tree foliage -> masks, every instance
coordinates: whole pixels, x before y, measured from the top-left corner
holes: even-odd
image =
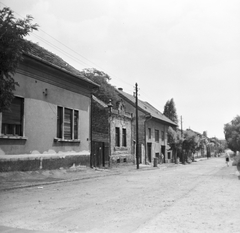
[[[188,130],[187,131],[186,130],[184,134],[183,149],[184,149],[188,152],[195,153],[199,148],[200,143],[200,139],[197,134],[192,131]]]
[[[164,107],[164,109],[163,114],[171,120],[177,124],[178,124],[178,118],[175,105],[173,97],[172,99],[167,101]]]
[[[182,141],[181,133],[179,131],[175,131],[172,127],[169,127],[168,130],[168,143],[172,150],[176,150],[181,149]]]
[[[17,84],[13,78],[15,72],[19,61],[23,59],[22,53],[30,51],[30,42],[24,39],[24,37],[34,30],[37,30],[38,24],[32,24],[33,17],[28,15],[27,14],[26,19],[16,19],[14,16],[13,11],[10,10],[10,8],[4,8],[0,10],[0,111],[1,113],[4,109],[8,109],[14,96],[13,93]]]
[[[238,151],[240,151],[240,116],[236,116],[231,122],[224,125],[224,130],[225,138],[227,142],[228,148],[235,152]]]
[[[99,89],[98,89],[94,91],[94,95],[104,102],[107,103],[109,103],[110,98],[112,101],[113,107],[115,107],[116,109],[117,102],[120,100],[115,90],[115,88],[108,82],[111,80],[109,75],[105,73],[94,68],[87,68],[82,71],[85,76],[86,77],[99,85]]]

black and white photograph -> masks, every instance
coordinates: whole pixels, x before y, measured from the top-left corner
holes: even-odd
[[[5,233],[204,233],[240,233],[240,37],[240,0],[44,0],[0,0],[0,232]]]

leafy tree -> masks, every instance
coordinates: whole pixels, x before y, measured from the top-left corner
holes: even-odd
[[[109,75],[105,73],[94,68],[87,68],[82,71],[85,76],[86,77],[96,83],[99,84],[99,89],[95,90],[94,93],[99,99],[108,104],[108,103],[111,98],[113,106],[114,107],[116,108],[117,104],[117,102],[120,100],[115,90],[115,88],[108,82],[111,80]]]
[[[178,124],[178,118],[175,105],[173,98],[172,99],[167,101],[164,107],[164,111],[163,114],[171,120],[177,124]]]
[[[170,146],[173,153],[173,156],[176,164],[177,160],[177,152],[181,154],[182,144],[182,140],[183,140],[181,136],[181,133],[179,131],[175,131],[172,127],[169,127],[168,130],[168,145]]]
[[[184,136],[184,140],[182,146],[186,153],[186,155],[194,154],[199,148],[200,143],[200,139],[196,133],[192,131],[188,130],[186,132],[185,130]],[[184,159],[184,163],[186,160],[186,156]]]
[[[14,16],[13,11],[10,10],[10,8],[4,8],[0,10],[0,111],[1,113],[4,109],[8,109],[14,97],[13,92],[18,84],[13,78],[15,72],[19,61],[23,59],[22,53],[30,51],[30,42],[24,39],[24,37],[34,30],[37,30],[38,24],[32,24],[33,17],[28,15],[25,19],[16,19]]]
[[[224,130],[225,138],[227,142],[228,148],[235,152],[238,151],[240,151],[240,116],[236,116],[231,122],[224,125]]]

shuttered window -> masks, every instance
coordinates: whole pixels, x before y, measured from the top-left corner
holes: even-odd
[[[72,120],[72,114],[73,110],[65,108],[64,111],[64,139],[70,140],[71,138],[72,140],[72,125],[73,127]]]
[[[24,99],[19,97],[15,97],[12,102],[10,107],[9,110],[4,110],[2,113],[2,134],[4,135],[23,136],[23,115],[24,103]]]
[[[58,107],[57,112],[57,138],[68,140],[78,139],[78,122],[79,114],[78,110],[69,109],[69,108]]]

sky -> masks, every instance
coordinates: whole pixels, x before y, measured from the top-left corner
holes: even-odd
[[[14,11],[16,18],[23,18],[27,15],[34,16],[33,22],[39,24],[39,30],[33,33],[27,38],[48,50],[56,54],[78,70],[86,68],[96,68],[110,75],[111,79],[110,83],[117,87],[122,87],[124,91],[131,94],[134,90],[135,83],[138,83],[139,91],[139,99],[148,102],[162,112],[167,101],[173,98],[175,103],[178,117],[182,116],[183,129],[189,128],[200,133],[207,131],[208,137],[224,138],[224,124],[228,123],[240,113],[240,0],[144,0],[10,0],[0,0],[0,8],[8,6]]]

